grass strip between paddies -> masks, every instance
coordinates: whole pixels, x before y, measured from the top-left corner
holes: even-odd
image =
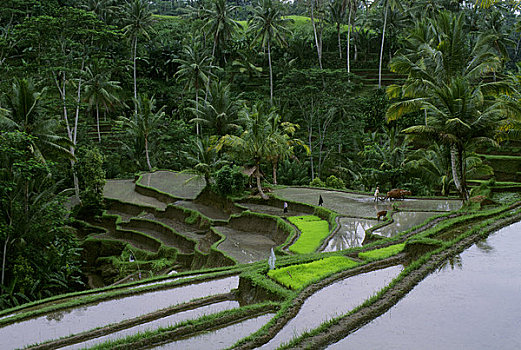
[[[294,290],[300,289],[308,285],[313,282],[320,280],[327,276],[343,270],[355,267],[358,263],[352,260],[342,256],[333,256],[331,257],[303,264],[293,265],[269,271],[268,276],[281,284]]]
[[[405,243],[401,243],[401,244],[392,245],[387,247],[382,248],[368,251],[359,253],[358,256],[363,259],[368,260],[375,260],[384,259],[399,253],[404,249],[405,245]]]
[[[292,252],[299,254],[305,254],[314,252],[319,247],[322,242],[329,234],[329,225],[327,221],[323,220],[316,216],[312,215],[306,216],[296,216],[288,218],[290,222],[296,226],[301,231],[301,235],[293,245],[288,249]]]

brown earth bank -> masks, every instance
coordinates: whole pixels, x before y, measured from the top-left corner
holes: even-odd
[[[387,311],[406,295],[420,282],[428,275],[449,258],[460,253],[489,234],[505,226],[521,220],[521,214],[519,214],[500,220],[465,238],[443,251],[433,255],[422,266],[408,274],[390,288],[384,292],[378,300],[372,304],[362,308],[353,313],[339,319],[325,330],[317,335],[306,338],[288,348],[291,349],[321,349],[344,338],[348,335]]]

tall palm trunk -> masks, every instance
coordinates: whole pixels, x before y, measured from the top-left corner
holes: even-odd
[[[320,69],[323,69],[322,62],[322,38],[321,33],[317,33],[317,27],[314,18],[314,9],[315,1],[317,0],[311,0],[311,20],[313,28],[315,43],[317,50],[317,52],[319,64]]]
[[[98,138],[98,142],[101,143],[100,123],[99,118],[99,105],[100,104],[96,103],[96,116],[97,128]]]
[[[379,61],[379,70],[378,87],[381,88],[382,65],[383,57],[384,46],[386,27],[388,10],[388,6],[387,3],[385,8],[384,15],[384,21],[382,35],[381,45]]]
[[[277,185],[277,176],[278,160],[276,157],[272,162],[272,168],[273,184],[276,185]]]
[[[136,35],[133,39],[133,74],[134,94],[134,98],[137,102],[137,69],[136,65],[137,57],[137,37]],[[136,111],[137,109],[137,104],[136,106]]]
[[[147,165],[149,169],[149,171],[152,171],[152,167],[151,166],[149,154],[148,141],[148,136],[146,136],[145,139],[145,152]]]
[[[261,180],[260,163],[261,162],[257,161],[256,166],[255,174],[256,178],[257,188],[262,199],[268,199],[268,196],[263,192],[261,184]]]
[[[464,174],[464,170],[463,151],[461,147],[455,144],[450,146],[451,164],[453,180],[455,185],[463,200],[467,201],[469,197],[465,182]]]
[[[268,46],[268,58],[269,66],[270,84],[270,100],[272,106],[273,104],[273,78],[272,67],[271,56],[270,41],[269,39],[267,44]]]
[[[338,46],[339,54],[339,58],[342,59],[342,50],[341,45],[340,28],[340,23],[337,23],[337,36]]]
[[[3,251],[2,264],[1,283],[1,285],[4,285],[5,276],[6,258],[7,247],[9,240],[9,236],[8,234],[4,243]]]
[[[349,9],[348,22],[347,44],[346,61],[347,68],[347,72],[350,73],[350,45],[351,27],[351,9]]]

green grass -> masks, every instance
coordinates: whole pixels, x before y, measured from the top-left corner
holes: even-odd
[[[329,234],[329,225],[327,221],[323,220],[316,216],[312,215],[306,216],[298,216],[290,217],[289,221],[295,225],[301,232],[301,234],[297,241],[289,248],[290,251],[299,254],[305,254],[314,252],[319,247],[325,237],[326,238]]]
[[[308,285],[313,282],[320,280],[334,273],[342,271],[359,265],[354,261],[342,256],[333,256],[331,257],[303,264],[289,266],[269,271],[268,276],[283,285],[294,290],[300,289]]]
[[[361,258],[367,260],[374,260],[383,259],[394,255],[397,254],[403,250],[405,246],[405,243],[401,243],[403,244],[398,244],[389,246],[384,248],[377,249],[365,252],[362,252],[358,254],[359,258]]]
[[[497,155],[483,154],[479,154],[479,156],[485,159],[494,160],[510,160],[521,161],[521,156],[513,155]]]

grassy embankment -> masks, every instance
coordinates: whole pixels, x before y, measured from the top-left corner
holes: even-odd
[[[313,215],[307,216],[294,216],[287,219],[301,231],[301,234],[297,241],[289,248],[290,251],[299,254],[305,254],[314,252],[319,247],[322,242],[329,234],[329,225],[327,221],[323,220],[318,217]]]

